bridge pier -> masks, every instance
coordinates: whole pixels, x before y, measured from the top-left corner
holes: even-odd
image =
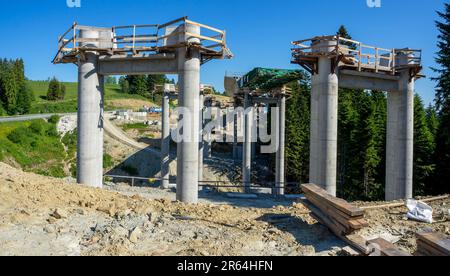
[[[275,184],[276,188],[275,190],[277,195],[285,195],[285,123],[286,101],[286,97],[283,93],[279,98],[278,102],[279,112],[279,134],[277,134],[278,141],[277,142],[277,147],[278,147],[276,155],[276,179]]]
[[[310,182],[322,185],[331,195],[336,195],[337,111],[338,87],[350,89],[363,89],[388,92],[387,105],[388,113],[387,123],[386,156],[386,178],[385,197],[386,201],[413,198],[413,161],[414,139],[414,92],[415,80],[422,77],[421,50],[405,49],[386,49],[365,45],[359,42],[334,36],[323,36],[294,42],[299,48],[293,50],[293,63],[297,63],[312,73],[311,124]],[[367,54],[374,49],[376,54]]]
[[[408,199],[413,197],[413,163],[414,117],[414,79],[411,79],[409,70],[401,72],[398,91],[391,91],[388,94],[388,112],[387,127],[386,170],[386,201],[402,199]]]
[[[199,165],[199,138],[200,125],[199,112],[200,106],[199,102],[200,88],[200,49],[192,47],[188,49],[186,47],[182,47],[177,50],[179,81],[179,102],[180,106],[185,108],[185,112],[183,120],[183,139],[178,145],[177,200],[186,203],[198,203],[198,187],[199,175],[198,171]],[[200,27],[189,24],[185,24],[179,28],[185,28],[188,33],[200,35]],[[200,39],[190,37],[183,32],[180,35],[180,42],[200,43]]]
[[[170,101],[169,94],[165,91],[162,101],[162,126],[161,149],[161,188],[165,189],[169,189],[170,179],[170,173],[169,175],[170,167],[170,110],[169,99]]]
[[[250,192],[251,184],[251,172],[252,142],[252,130],[253,112],[246,109],[253,106],[250,103],[250,101],[248,93],[245,93],[244,103],[245,115],[244,131],[243,154],[243,167],[242,165],[243,173],[242,171],[243,179],[243,184],[246,193]]]
[[[79,57],[78,62],[78,79],[79,83],[78,92],[78,118],[77,123],[78,139],[77,143],[78,147],[77,154],[77,183],[99,188],[103,187],[103,119],[104,97],[104,77],[98,74],[98,55],[94,52],[86,52],[84,56]],[[100,37],[100,32],[93,30],[84,30],[80,32],[80,38],[88,38],[96,39]],[[98,43],[88,43],[88,47],[98,47]]]
[[[329,193],[334,196],[336,195],[337,150],[337,135],[338,113],[338,77],[336,73],[332,72],[331,59],[327,57],[320,57],[318,63],[318,73],[312,75],[312,81],[311,109],[310,164],[310,183],[316,183],[324,188]]]
[[[204,156],[205,145],[204,141],[203,128],[204,127],[203,120],[204,101],[204,97],[203,93],[200,93],[199,98],[199,104],[200,108],[199,111],[199,125],[200,129],[199,136],[199,148],[198,155],[199,163],[198,161],[199,182],[203,182],[203,176]]]

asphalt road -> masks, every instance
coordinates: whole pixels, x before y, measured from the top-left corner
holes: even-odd
[[[59,114],[42,114],[24,115],[18,116],[4,117],[0,117],[0,123],[11,122],[16,122],[33,120],[38,119],[47,119],[54,115],[64,116],[71,115],[76,115],[76,113],[61,113]]]

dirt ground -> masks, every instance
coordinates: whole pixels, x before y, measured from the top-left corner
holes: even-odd
[[[174,202],[169,199],[147,199],[139,195],[128,196],[117,192],[87,188],[72,184],[66,184],[59,180],[22,172],[7,165],[0,163],[0,255],[244,255],[307,255],[324,254],[336,255],[343,244],[308,216],[303,206],[266,208],[240,207],[236,205],[204,203],[195,206]]]
[[[153,107],[156,106],[155,104],[150,101],[141,100],[137,99],[117,99],[115,100],[108,100],[107,103],[108,105],[113,107],[117,109],[130,109],[137,110],[145,106]]]
[[[61,180],[25,173],[0,162],[0,255],[238,255],[340,255],[346,245],[313,219],[303,205],[287,200],[278,200],[269,198],[249,199],[232,199],[210,192],[202,192],[200,205],[191,205],[174,202],[175,194],[171,191],[164,191],[151,187],[106,186],[104,190],[94,189],[66,183]],[[370,211],[367,216],[371,227],[365,231],[366,235],[379,235],[387,233],[400,238],[398,244],[406,249],[413,250],[415,246],[412,236],[413,231],[429,226],[418,222],[403,221],[403,209],[394,209],[387,212],[382,210]],[[433,229],[448,232],[449,221],[432,224]],[[432,203],[436,206],[448,206],[448,201]]]
[[[427,203],[429,205],[433,208],[433,223],[431,224],[417,222],[406,219],[407,207],[400,207],[396,208],[367,210],[366,215],[370,227],[361,230],[360,234],[368,239],[379,237],[382,237],[394,243],[401,248],[412,253],[416,251],[416,233],[421,230],[428,229],[448,235],[450,235],[450,221],[449,217],[450,199],[440,200]],[[381,205],[386,204],[386,202],[378,202],[364,203],[360,202],[355,204],[361,207]]]

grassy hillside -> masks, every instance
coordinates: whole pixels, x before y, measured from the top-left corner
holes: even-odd
[[[60,136],[56,130],[56,121],[32,120],[34,121],[19,122],[0,123],[0,161],[5,162],[28,171],[56,177],[64,177],[68,175],[66,165],[66,160],[68,157]]]
[[[78,88],[77,83],[63,83],[66,87],[66,95],[64,101],[47,101],[46,96],[48,88],[48,81],[27,81],[33,91],[35,96],[35,100],[32,105],[31,114],[48,113],[52,113],[77,112],[77,90]],[[105,109],[110,110],[128,108],[136,108],[145,104],[149,105],[153,104],[149,100],[141,96],[121,93],[119,85],[105,85]]]

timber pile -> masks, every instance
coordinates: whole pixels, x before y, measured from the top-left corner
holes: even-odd
[[[450,239],[445,235],[440,233],[424,232],[418,232],[417,235],[417,250],[416,255],[423,256],[450,256]]]
[[[332,196],[315,184],[305,184],[301,186],[307,200],[304,203],[312,212],[315,217],[324,224],[334,233],[339,236],[344,236],[352,234],[356,231],[368,226],[367,222],[364,218],[365,211],[357,207],[352,205],[346,201]]]

